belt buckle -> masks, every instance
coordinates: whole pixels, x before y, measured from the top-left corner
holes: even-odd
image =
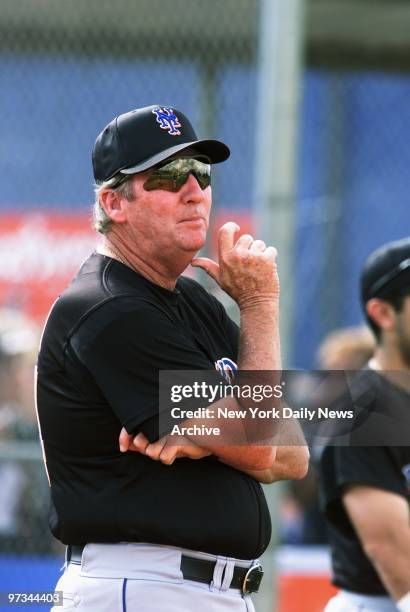
[[[242,594],[249,594],[258,591],[260,585],[264,574],[261,564],[257,564],[248,569],[243,581],[242,588]]]

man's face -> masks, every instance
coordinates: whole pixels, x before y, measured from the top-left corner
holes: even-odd
[[[410,296],[407,296],[404,300],[402,309],[398,314],[397,312],[396,324],[397,342],[399,351],[403,360],[410,369]]]
[[[134,200],[126,203],[127,225],[128,236],[141,254],[161,259],[183,254],[192,256],[204,246],[209,223],[209,218],[211,206],[211,186],[202,190],[196,178],[191,173],[178,192],[173,192],[162,189],[147,191],[142,187],[152,170],[141,173],[136,174],[132,179],[134,190]]]

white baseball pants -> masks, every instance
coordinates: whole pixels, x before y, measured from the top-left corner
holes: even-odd
[[[57,584],[56,591],[63,591],[63,606],[54,606],[50,612],[183,612],[187,611],[200,612],[256,612],[249,595],[243,595],[240,590],[229,588],[234,566],[251,567],[255,562],[235,559],[171,547],[144,544],[122,543],[120,544],[87,544],[84,549],[81,564],[69,563]],[[182,554],[216,562],[211,585],[183,578],[180,568]]]
[[[397,612],[397,608],[391,598],[386,596],[369,596],[342,590],[334,597],[330,599],[323,612]]]

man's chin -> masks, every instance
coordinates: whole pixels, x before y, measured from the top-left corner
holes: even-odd
[[[192,254],[192,257],[201,250],[204,246],[206,241],[206,237],[202,236],[195,239],[192,238],[188,240],[181,240],[179,245],[180,249],[187,253]]]

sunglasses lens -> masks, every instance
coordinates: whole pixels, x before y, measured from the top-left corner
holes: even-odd
[[[197,180],[202,190],[210,185],[211,179],[210,165],[195,159],[187,158],[179,158],[172,161],[159,168],[155,169],[145,182],[143,186],[146,191],[161,189],[173,192],[178,192],[188,179],[190,174],[193,174]]]
[[[202,190],[209,186],[211,182],[211,178],[210,173],[209,173],[192,172],[197,180]]]
[[[163,175],[157,175],[154,172],[146,181],[143,186],[145,191],[158,190],[164,190],[173,192],[177,192],[183,184],[179,177]]]

